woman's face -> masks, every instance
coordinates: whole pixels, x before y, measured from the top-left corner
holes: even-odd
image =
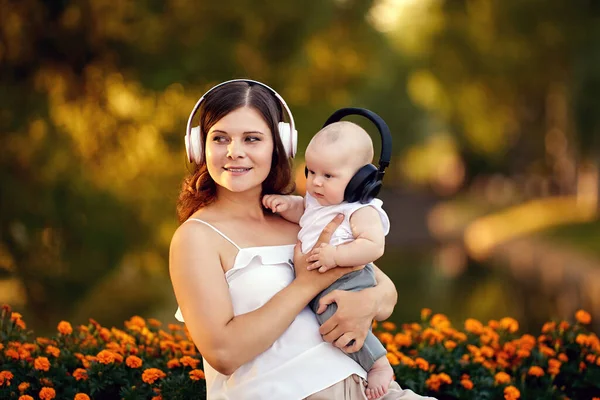
[[[256,188],[262,189],[262,183],[270,173],[274,144],[271,131],[259,112],[255,109],[250,107],[241,107],[229,113],[212,126],[207,135],[205,151],[208,172],[217,185],[232,192],[242,192]]]

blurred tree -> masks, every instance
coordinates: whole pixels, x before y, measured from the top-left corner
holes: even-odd
[[[598,2],[587,0],[564,1],[560,0],[509,0],[498,2],[490,0],[379,0],[373,10],[374,24],[388,35],[398,49],[412,58],[414,67],[408,80],[408,89],[413,101],[427,111],[435,122],[432,131],[450,131],[459,142],[471,177],[480,172],[498,172],[510,174],[542,174],[552,176],[558,192],[573,192],[575,188],[576,164],[581,157],[589,157],[591,147],[599,149],[595,138],[597,101],[591,95],[600,76],[597,66],[598,51],[593,38],[597,38]]]

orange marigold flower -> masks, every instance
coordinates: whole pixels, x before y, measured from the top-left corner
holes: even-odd
[[[34,400],[32,396],[26,395],[22,395],[17,399],[20,400]]]
[[[16,312],[12,312],[11,315],[11,320],[12,322],[16,322],[17,320],[22,319],[22,315],[20,313]]]
[[[205,379],[205,374],[203,370],[199,369],[194,369],[188,373],[191,380],[197,381],[203,379]]]
[[[392,366],[398,365],[400,362],[399,358],[394,354],[389,352],[385,354],[388,360]]]
[[[495,378],[495,382],[498,384],[505,384],[510,382],[511,381],[511,377],[505,372],[501,372],[503,371],[496,373]]]
[[[562,364],[559,360],[555,359],[549,359],[548,362],[548,373],[551,375],[556,375],[560,372],[560,368]]]
[[[589,362],[591,364],[595,363],[597,356],[593,354],[587,354],[585,358],[587,362]]]
[[[528,358],[530,355],[531,354],[529,350],[525,349],[518,349],[516,353],[517,357],[522,358]]]
[[[515,319],[508,317],[504,317],[506,318],[502,318],[499,322],[501,328],[506,330],[512,333],[514,333],[519,330],[519,325],[517,321]]]
[[[87,394],[83,393],[77,393],[74,398],[74,400],[90,400],[90,398]]]
[[[195,359],[189,356],[184,356],[179,359],[179,360],[183,366],[190,367],[193,369],[197,368],[199,361],[198,359]]]
[[[4,354],[9,358],[11,358],[15,360],[19,360],[19,355],[18,351],[15,350],[11,348],[12,349],[9,349],[5,350]]]
[[[14,375],[9,371],[1,371],[0,374],[0,386],[4,386],[5,381],[7,386],[10,386],[10,380],[14,378]]]
[[[412,340],[410,335],[409,334],[401,333],[397,333],[394,337],[394,341],[398,346],[403,347],[407,347],[411,345],[412,344]]]
[[[444,342],[444,347],[448,350],[452,350],[457,347],[457,343],[451,340],[448,340]]]
[[[475,319],[471,318],[468,318],[465,322],[465,330],[476,335],[480,335],[483,331],[483,324],[479,321]]]
[[[433,391],[439,391],[441,384],[441,382],[437,374],[432,374],[425,382],[428,388],[429,389]]]
[[[72,376],[78,381],[81,380],[87,380],[88,377],[86,369],[78,368],[76,369],[75,369]]]
[[[181,365],[178,359],[172,359],[167,362],[167,367],[170,369],[176,368],[181,366]]]
[[[4,349],[4,346],[1,342],[0,345],[0,350]]]
[[[158,328],[159,327],[162,325],[162,324],[163,323],[158,320],[153,318],[149,318],[147,321],[150,326]]]
[[[142,375],[142,379],[145,383],[152,384],[157,380],[166,377],[166,375],[162,370],[155,368],[149,368],[145,370],[144,371]]]
[[[415,359],[415,363],[417,367],[418,368],[428,372],[429,369],[429,365],[428,361],[420,357],[419,357]]]
[[[126,361],[126,365],[131,368],[140,368],[142,365],[142,359],[136,356],[131,355],[127,357]]]
[[[72,334],[73,330],[73,329],[70,323],[66,321],[60,321],[57,327],[58,332],[63,335],[68,335]]]
[[[57,347],[49,345],[46,349],[46,353],[51,355],[55,357],[59,357],[60,355],[60,349],[57,348]]]
[[[438,374],[438,376],[440,380],[442,383],[451,384],[452,382],[452,380],[448,374],[441,372],[443,373]]]
[[[47,371],[48,371],[50,367],[50,363],[47,357],[37,357],[34,361],[34,367],[36,370]]]
[[[558,356],[558,360],[560,360],[562,362],[568,362],[568,356],[564,353],[560,353]]]
[[[490,358],[494,356],[494,351],[491,347],[487,346],[482,346],[480,350],[481,351],[481,355],[487,358]]]
[[[99,336],[106,342],[108,342],[111,338],[111,333],[109,329],[102,327],[99,332]]]
[[[384,330],[391,331],[396,330],[397,328],[396,324],[395,324],[392,322],[388,321],[384,321],[381,325]]]
[[[504,396],[505,400],[515,400],[520,398],[520,392],[516,387],[512,386],[507,386],[504,390]]]
[[[414,360],[409,357],[402,355],[400,358],[401,363],[410,367],[414,367],[415,365],[415,364]]]
[[[125,324],[128,328],[135,327],[142,328],[146,326],[146,322],[145,321],[142,317],[138,316],[133,316],[128,322],[127,320]]]
[[[384,344],[389,344],[393,342],[394,338],[394,337],[391,333],[387,332],[379,332],[378,335],[379,340]]]
[[[463,378],[465,379],[461,379],[461,384],[465,389],[469,390],[473,389],[474,385],[472,381],[468,378]]]
[[[498,329],[500,326],[499,322],[495,320],[492,320],[488,321],[488,327],[494,330]]]
[[[448,317],[443,314],[438,313],[432,316],[430,323],[433,327],[440,329],[450,326],[450,322],[448,318]]]
[[[15,325],[22,330],[24,330],[26,329],[26,325],[24,321],[21,319],[17,319],[19,320],[15,321]]]
[[[537,366],[531,366],[528,371],[528,375],[538,377],[540,377],[544,375],[544,371],[541,367]]]
[[[115,360],[115,356],[113,352],[108,350],[102,350],[97,354],[96,358],[99,363],[106,364],[110,364],[114,362]]]
[[[559,327],[559,331],[564,331],[568,329],[570,325],[569,324],[567,321],[561,321],[559,324],[558,329]]]
[[[546,322],[541,329],[542,333],[548,333],[554,331],[556,328],[556,322]]]
[[[23,382],[18,385],[18,389],[21,393],[27,390],[30,386],[30,384],[26,382]]]
[[[423,308],[420,314],[422,322],[423,321],[427,320],[430,315],[432,314],[432,310],[428,308]]]
[[[42,400],[51,400],[55,398],[56,394],[54,389],[49,387],[44,387],[40,390],[39,394],[39,398]]]
[[[555,350],[547,346],[543,345],[541,345],[539,349],[541,353],[547,356],[548,357],[554,357],[556,354]]]
[[[575,317],[578,323],[585,324],[585,325],[590,324],[591,320],[591,315],[587,312],[583,310],[579,309],[575,314]]]

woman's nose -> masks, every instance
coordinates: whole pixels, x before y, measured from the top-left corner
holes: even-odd
[[[234,159],[234,158],[238,158],[243,157],[244,153],[243,146],[243,144],[235,140],[230,142],[227,149],[227,157]]]

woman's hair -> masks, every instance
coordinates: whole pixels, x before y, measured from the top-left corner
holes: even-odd
[[[286,155],[278,129],[278,123],[282,120],[282,106],[275,96],[266,88],[260,85],[242,81],[238,81],[223,85],[210,92],[203,101],[199,110],[200,118],[200,133],[202,141],[202,150],[204,154],[207,134],[212,126],[229,113],[241,107],[248,106],[258,111],[271,130],[274,143],[272,162],[270,171],[262,186],[262,194],[290,194],[294,189],[291,161]],[[180,224],[186,220],[199,209],[213,203],[216,199],[216,184],[208,172],[205,156],[202,163],[195,166],[191,174],[184,179],[177,203],[177,212]]]

